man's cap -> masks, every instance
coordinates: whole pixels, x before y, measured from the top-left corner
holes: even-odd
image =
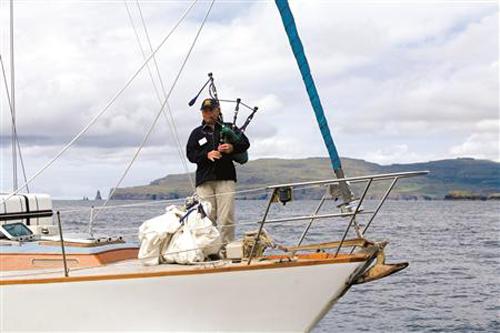
[[[208,98],[204,100],[203,101],[200,110],[210,109],[211,110],[215,109],[219,107],[219,103],[216,99]]]

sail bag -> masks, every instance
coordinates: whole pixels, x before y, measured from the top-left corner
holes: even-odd
[[[166,213],[146,221],[139,227],[139,234],[140,248],[138,257],[144,265],[157,265],[161,263],[167,263],[190,264],[204,261],[208,255],[218,253],[221,245],[219,231],[208,217],[211,208],[209,202],[202,202],[189,209],[188,211],[183,210],[176,206],[170,206],[166,208]]]

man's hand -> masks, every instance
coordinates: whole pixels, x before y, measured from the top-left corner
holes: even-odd
[[[229,154],[231,154],[233,152],[234,148],[232,144],[226,143],[227,144],[222,144],[218,146],[218,151],[222,153]]]
[[[222,156],[220,152],[216,150],[212,150],[207,154],[207,158],[211,161],[214,162],[216,160],[220,159]]]

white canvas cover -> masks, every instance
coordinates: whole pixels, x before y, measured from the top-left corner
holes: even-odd
[[[204,211],[209,215],[211,207],[207,201],[190,208],[189,214],[185,217],[181,224],[181,220],[188,212],[181,210],[175,206],[170,206],[166,208],[166,213],[144,222],[139,229],[139,239],[141,243],[138,258],[146,265],[156,265],[163,262],[171,263],[188,264],[204,261],[205,257],[210,254],[218,252],[220,247],[219,232],[210,219],[199,212],[198,206],[202,205]]]
[[[7,200],[0,207],[0,214],[7,213],[19,213],[52,210],[52,202],[51,198],[48,194],[34,193],[22,193],[11,196],[8,200],[9,195],[5,194],[0,194],[0,201]],[[33,218],[33,217],[29,219],[30,223],[29,227],[36,233],[34,229],[39,225],[48,226],[55,225],[52,217],[45,217]],[[19,222],[27,224],[27,219],[21,219],[17,220],[11,220],[9,223]],[[6,222],[0,221],[0,225]]]

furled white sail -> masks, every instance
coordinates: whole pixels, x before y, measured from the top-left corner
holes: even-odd
[[[197,262],[202,262],[207,256],[218,252],[220,248],[220,236],[219,232],[208,217],[211,209],[209,202],[203,202],[186,211],[182,210],[175,206],[170,206],[166,208],[166,213],[144,222],[139,229],[139,238],[141,245],[138,256],[145,265],[157,265],[164,262],[169,263],[189,264]]]

